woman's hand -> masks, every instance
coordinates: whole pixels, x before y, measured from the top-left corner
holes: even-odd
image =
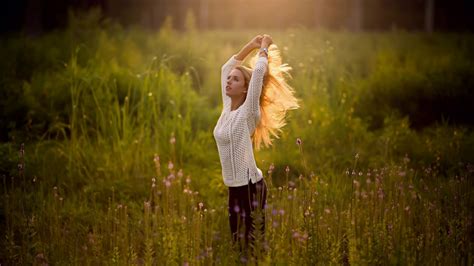
[[[244,46],[234,57],[235,59],[240,61],[245,59],[246,56],[251,53],[254,49],[259,49],[257,48],[263,47],[262,44],[262,40],[264,39],[264,35],[257,35]]]
[[[264,34],[262,39],[261,41],[261,45],[260,47],[264,48],[262,47],[268,48],[273,42],[273,41],[270,35]]]
[[[261,46],[262,41],[263,37],[262,35],[258,35],[254,37],[248,44],[250,48],[255,49],[260,48]]]

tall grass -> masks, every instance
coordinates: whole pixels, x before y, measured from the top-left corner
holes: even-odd
[[[232,247],[227,215],[227,192],[221,180],[219,160],[211,132],[221,110],[218,70],[221,64],[256,32],[224,31],[176,33],[168,26],[156,33],[137,29],[122,29],[112,23],[98,22],[96,14],[83,18],[71,17],[70,28],[34,39],[23,37],[2,40],[2,107],[2,135],[0,169],[2,176],[2,238],[0,262],[11,264],[182,264],[235,264],[255,260],[267,264],[473,264],[472,209],[473,136],[469,121],[455,115],[448,121],[437,119],[437,112],[431,112],[436,124],[415,124],[427,111],[419,106],[418,96],[438,97],[442,88],[452,85],[449,97],[470,99],[460,82],[472,83],[471,36],[436,35],[431,37],[407,33],[336,33],[299,29],[271,32],[288,63],[294,67],[292,83],[302,101],[302,108],[290,113],[284,133],[271,149],[256,152],[257,164],[264,171],[269,190],[265,215],[265,236],[255,235],[254,257],[238,252]],[[446,75],[446,79],[432,79],[433,75]],[[408,98],[410,105],[396,104]],[[468,111],[469,106],[463,104],[461,110]],[[429,79],[431,86],[423,86]]]

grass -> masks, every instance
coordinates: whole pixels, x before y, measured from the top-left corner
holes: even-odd
[[[471,107],[459,100],[472,99],[472,93],[463,87],[472,85],[472,36],[441,34],[430,36],[403,32],[381,33],[338,33],[300,29],[270,32],[282,50],[284,58],[294,68],[291,83],[302,101],[300,109],[290,113],[282,135],[272,148],[256,152],[257,164],[263,171],[269,189],[265,217],[265,237],[257,236],[254,259],[232,249],[227,212],[227,191],[221,179],[218,155],[211,132],[220,113],[219,69],[221,64],[256,32],[242,31],[197,32],[190,27],[185,34],[165,28],[158,32],[148,32],[138,29],[122,29],[112,23],[100,24],[93,14],[85,18],[72,17],[68,29],[35,38],[13,37],[2,41],[2,99],[0,169],[2,175],[1,242],[0,262],[8,264],[168,264],[175,265],[218,264],[229,265],[256,260],[263,264],[473,264],[472,209],[473,138],[472,125],[461,113],[469,112]],[[442,112],[421,107],[427,102],[436,104]],[[442,101],[447,95],[454,100],[444,106]],[[452,102],[458,103],[459,109],[448,108]]]

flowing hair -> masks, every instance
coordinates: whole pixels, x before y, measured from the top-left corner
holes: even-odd
[[[287,78],[291,78],[289,72],[292,68],[287,64],[282,64],[282,60],[280,52],[277,45],[273,44],[269,46],[268,55],[268,71],[264,78],[262,92],[260,98],[260,119],[257,124],[255,131],[252,136],[252,140],[256,149],[259,150],[263,144],[267,147],[271,146],[273,141],[272,137],[279,139],[280,129],[286,125],[286,111],[299,108],[298,100],[294,95],[294,90],[287,82]],[[236,67],[243,73],[246,87],[248,87],[251,73],[247,67]],[[254,66],[259,56],[258,54],[250,60],[250,65]]]

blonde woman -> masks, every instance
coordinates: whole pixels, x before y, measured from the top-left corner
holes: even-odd
[[[263,236],[265,222],[264,211],[260,212],[259,221],[253,221],[252,211],[265,209],[267,188],[262,171],[257,167],[252,147],[259,149],[262,144],[268,147],[272,144],[271,136],[278,138],[278,133],[285,124],[285,114],[287,110],[298,108],[297,100],[293,94],[293,89],[286,83],[285,76],[290,68],[286,64],[282,64],[279,50],[269,35],[257,35],[236,54],[232,56],[221,68],[221,85],[223,104],[223,109],[213,132],[217,145],[222,169],[223,181],[229,190],[228,205],[229,221],[233,241],[243,244],[238,246],[246,248],[253,240],[253,223],[259,222],[262,227],[261,232]],[[243,60],[255,49],[259,49],[256,57],[251,60],[252,69],[242,65]]]

